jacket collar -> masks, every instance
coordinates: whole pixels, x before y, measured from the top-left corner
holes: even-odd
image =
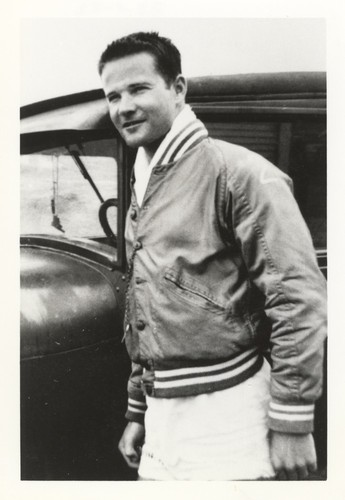
[[[188,105],[187,105],[177,117],[170,131],[162,142],[153,159],[155,161],[154,165],[161,165],[176,161],[184,154],[209,135],[205,127],[201,121],[197,119],[194,113]]]
[[[170,130],[156,151],[149,165],[147,164],[147,160],[143,149],[139,147],[135,163],[135,171],[139,164],[142,169],[146,162],[146,168],[151,169],[156,166],[162,165],[176,161],[184,154],[208,136],[207,130],[202,122],[198,120],[189,105],[186,105],[175,119]]]

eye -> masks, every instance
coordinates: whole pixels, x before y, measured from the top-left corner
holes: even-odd
[[[112,94],[108,95],[108,102],[112,103],[117,102],[120,98],[121,97],[117,94]]]
[[[147,86],[143,85],[139,85],[133,88],[133,93],[139,93],[144,92],[147,88]]]

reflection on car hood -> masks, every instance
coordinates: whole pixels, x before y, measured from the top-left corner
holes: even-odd
[[[118,303],[111,285],[104,275],[97,267],[87,260],[76,259],[72,254],[47,248],[31,246],[22,246],[21,251],[21,355],[23,359],[64,352],[111,340],[116,331],[120,332],[119,321],[119,310]]]

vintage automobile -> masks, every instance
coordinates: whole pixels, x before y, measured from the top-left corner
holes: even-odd
[[[122,340],[122,323],[126,277],[124,222],[129,200],[129,178],[135,152],[127,148],[110,121],[103,92],[96,90],[62,97],[25,106],[21,110],[21,475],[23,480],[135,480],[135,473],[127,467],[117,451],[117,444],[123,428],[129,363]],[[326,240],[326,79],[324,73],[294,73],[259,74],[193,78],[189,80],[188,100],[199,117],[203,120],[212,136],[245,146],[263,155],[292,177],[297,201],[311,231],[320,267],[325,274],[327,269]],[[317,406],[315,438],[320,469],[313,479],[326,479],[327,418],[325,390]]]

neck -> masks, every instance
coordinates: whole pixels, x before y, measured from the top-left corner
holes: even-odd
[[[155,141],[147,145],[143,148],[145,152],[148,162],[150,162],[161,143],[164,139],[171,129],[171,127],[167,132]],[[176,111],[175,120],[177,116],[178,116],[185,106],[184,102],[182,105],[177,108],[177,113]]]
[[[149,164],[150,161],[151,162],[152,159],[159,146],[164,139],[166,135],[167,135],[169,131],[167,131],[167,133],[155,141],[143,147],[143,149],[147,158]]]

